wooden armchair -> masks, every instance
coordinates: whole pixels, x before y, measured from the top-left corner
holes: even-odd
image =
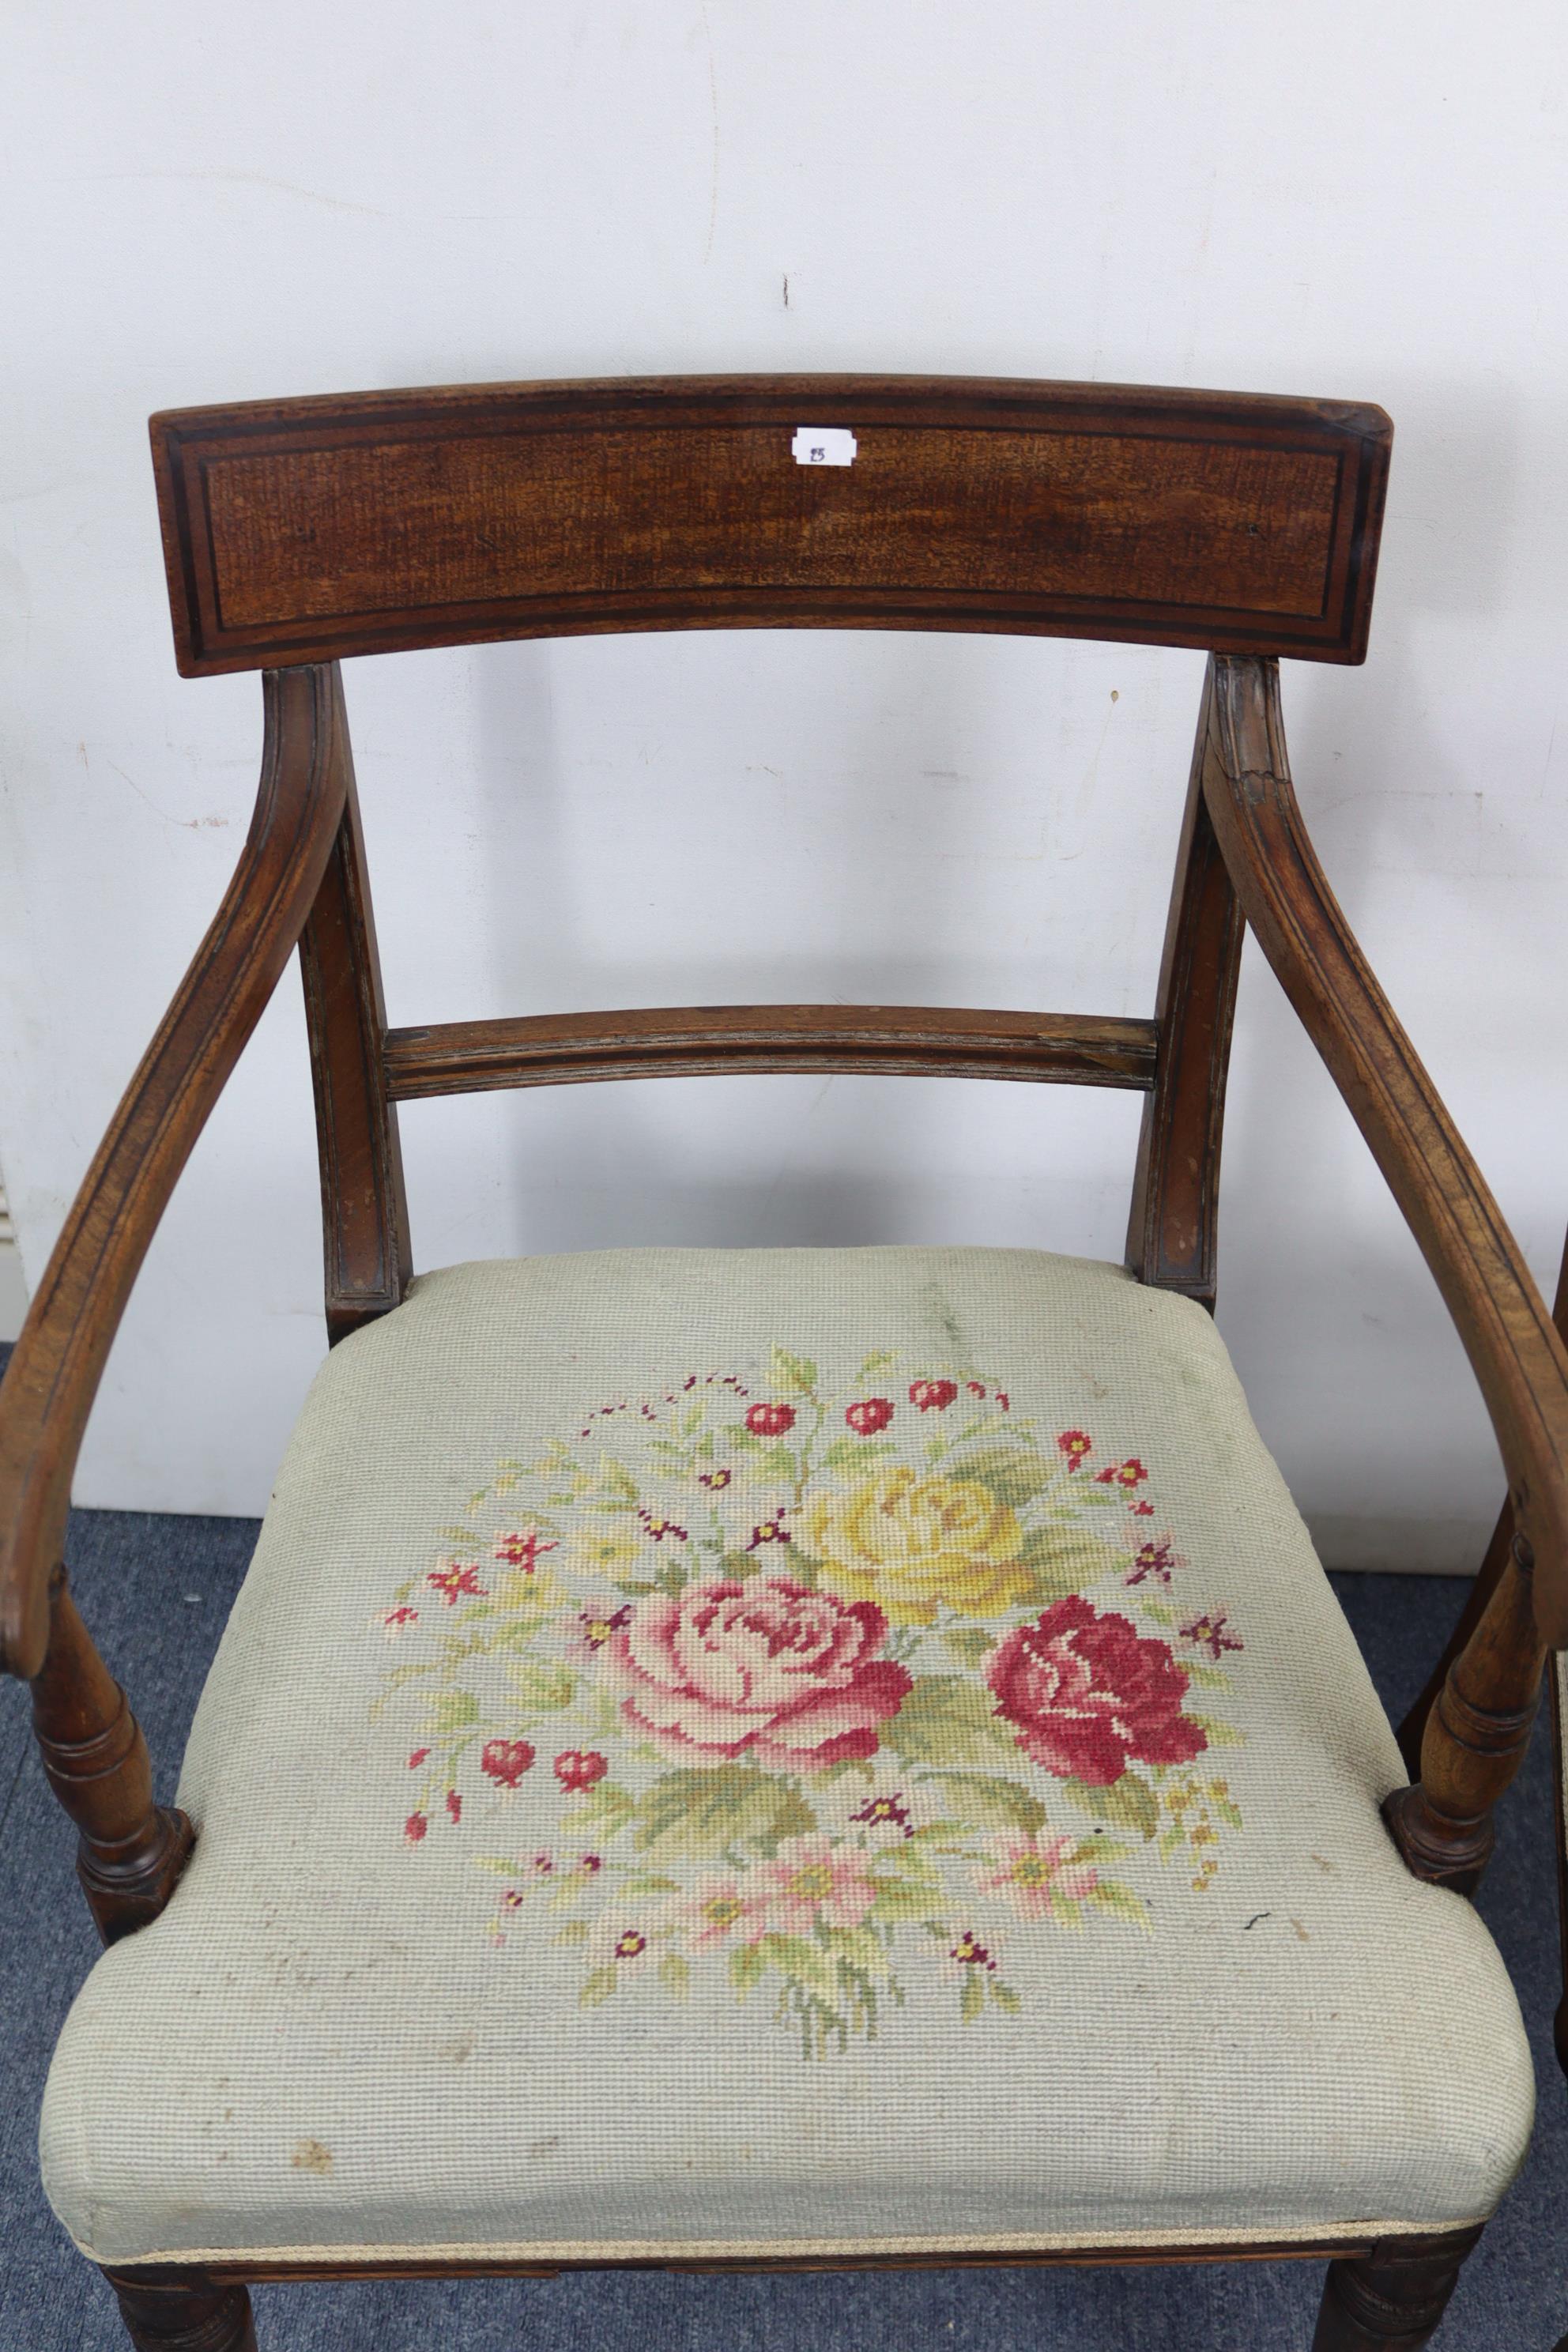
[[[1302,828],[1284,751],[1277,659],[1363,660],[1391,429],[1380,410],[1335,403],[1012,382],[800,377],[534,384],[262,404],[159,416],[152,427],[181,672],[263,671],[265,743],[256,819],[233,883],[81,1188],[0,1391],[0,1649],[31,1684],[45,1771],[79,1831],[79,1876],[107,1945],[68,2021],[45,2100],[46,2183],[144,2347],[251,2345],[249,2281],[668,2263],[679,2266],[1327,2257],[1319,2352],[1424,2344],[1528,2139],[1532,2088],[1516,2004],[1469,1903],[1532,1721],[1546,1648],[1568,1643],[1568,1359],[1510,1234],[1350,934]],[[1093,636],[1210,650],[1157,1000],[1149,1020],[808,1004],[599,1013],[388,1029],[338,663],[352,655],[513,637],[743,626],[910,628]],[[395,1105],[433,1093],[728,1070],[914,1073],[1131,1087],[1145,1095],[1125,1268],[1016,1250],[620,1251],[413,1273]],[[1223,1096],[1243,925],[1250,922],[1416,1234],[1473,1362],[1508,1471],[1510,1516],[1492,1580],[1427,1715],[1413,1787],[1310,1545],[1252,1424],[1212,1321]],[[74,1457],[123,1302],[188,1151],[296,945],[315,1078],[331,1350],[310,1394],[193,1730],[176,1811],[155,1809],[142,1735],[74,1610],[60,1557]]]

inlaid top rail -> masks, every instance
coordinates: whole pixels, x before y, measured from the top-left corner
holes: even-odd
[[[188,676],[488,639],[690,627],[853,626],[1064,635],[1350,662],[1363,659],[1392,426],[1381,409],[1344,402],[999,379],[798,375],[532,383],[272,401],[163,414],[151,423],[179,667]]]
[[[830,1071],[977,1077],[1149,1089],[1154,1081],[1159,1030],[1155,1023],[1131,1019],[939,1008],[782,1004],[596,1012],[391,1029],[384,1045],[388,1090],[394,1100],[513,1087],[645,1076]]]

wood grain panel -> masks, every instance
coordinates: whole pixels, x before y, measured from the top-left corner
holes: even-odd
[[[393,1029],[385,1036],[386,1091],[393,1101],[448,1094],[587,1081],[670,1076],[837,1071],[1061,1082],[1147,1089],[1154,1081],[1159,1035],[1156,1024],[1131,1019],[921,1008],[773,1004],[532,1016]]]
[[[179,658],[187,674],[486,638],[691,626],[879,626],[1073,635],[1362,659],[1390,432],[1381,410],[1258,396],[938,379],[744,378],[482,387],[275,403],[166,415],[152,421]],[[796,427],[847,425],[858,442],[852,466],[813,468],[792,456]]]

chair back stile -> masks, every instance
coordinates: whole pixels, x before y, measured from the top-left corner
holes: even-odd
[[[936,379],[799,377],[525,385],[288,402],[164,415],[153,426],[178,657],[185,674],[332,662],[349,654],[491,639],[689,627],[855,626],[1079,635],[1343,662],[1363,658],[1391,428],[1378,409],[1271,397]],[[1242,923],[1203,803],[1213,696],[1205,690],[1152,1022],[909,1007],[744,1006],[547,1015],[387,1030],[353,792],[301,949],[321,1157],[329,1339],[335,1340],[399,1303],[411,1265],[395,1103],[437,1093],[677,1073],[869,1071],[1131,1087],[1146,1093],[1127,1258],[1139,1278],[1214,1305],[1219,1141]]]

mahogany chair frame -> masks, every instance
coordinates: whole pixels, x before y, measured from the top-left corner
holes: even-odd
[[[1509,1478],[1509,1502],[1487,1572],[1423,1715],[1413,1782],[1384,1807],[1389,1831],[1415,1874],[1469,1893],[1490,1852],[1492,1812],[1521,1760],[1549,1647],[1568,1646],[1568,1355],[1495,1202],[1356,945],[1309,841],[1289,775],[1278,659],[1363,660],[1392,433],[1381,410],[1342,403],[1005,381],[799,376],[529,384],[276,402],[160,415],[152,425],[178,664],[184,676],[262,670],[265,741],[256,814],[235,877],[86,1177],[38,1288],[0,1392],[0,1664],[30,1683],[44,1769],[79,1831],[79,1874],[105,1942],[140,1929],[170,1902],[195,1832],[182,1813],[155,1807],[142,1735],[74,1609],[61,1559],[70,1483],[84,1425],[128,1294],[183,1165],[291,953],[300,950],[318,1117],[330,1341],[396,1307],[413,1266],[395,1105],[432,1094],[679,1073],[868,1071],[1123,1087],[1145,1095],[1126,1256],[1136,1277],[1213,1306],[1225,1078],[1242,939],[1248,923],[1356,1119],[1427,1260],[1481,1385]],[[1149,1021],[910,1008],[774,1005],[568,1014],[395,1029],[386,1024],[339,663],[346,656],[416,646],[623,631],[754,626],[975,630],[1201,647],[1210,652],[1153,1016]],[[1417,2347],[1436,2326],[1476,2230],[1375,2242],[1350,2235],[1247,2251],[1329,2259],[1316,2352]],[[495,2270],[473,2263],[133,2265],[109,2273],[134,2344],[219,2352],[254,2344],[247,2284],[265,2279]],[[795,429],[833,424],[859,435],[854,466],[819,469],[791,457]],[[1113,2245],[1037,2260],[1150,2260]],[[1201,2244],[1154,2260],[1216,2259]]]

